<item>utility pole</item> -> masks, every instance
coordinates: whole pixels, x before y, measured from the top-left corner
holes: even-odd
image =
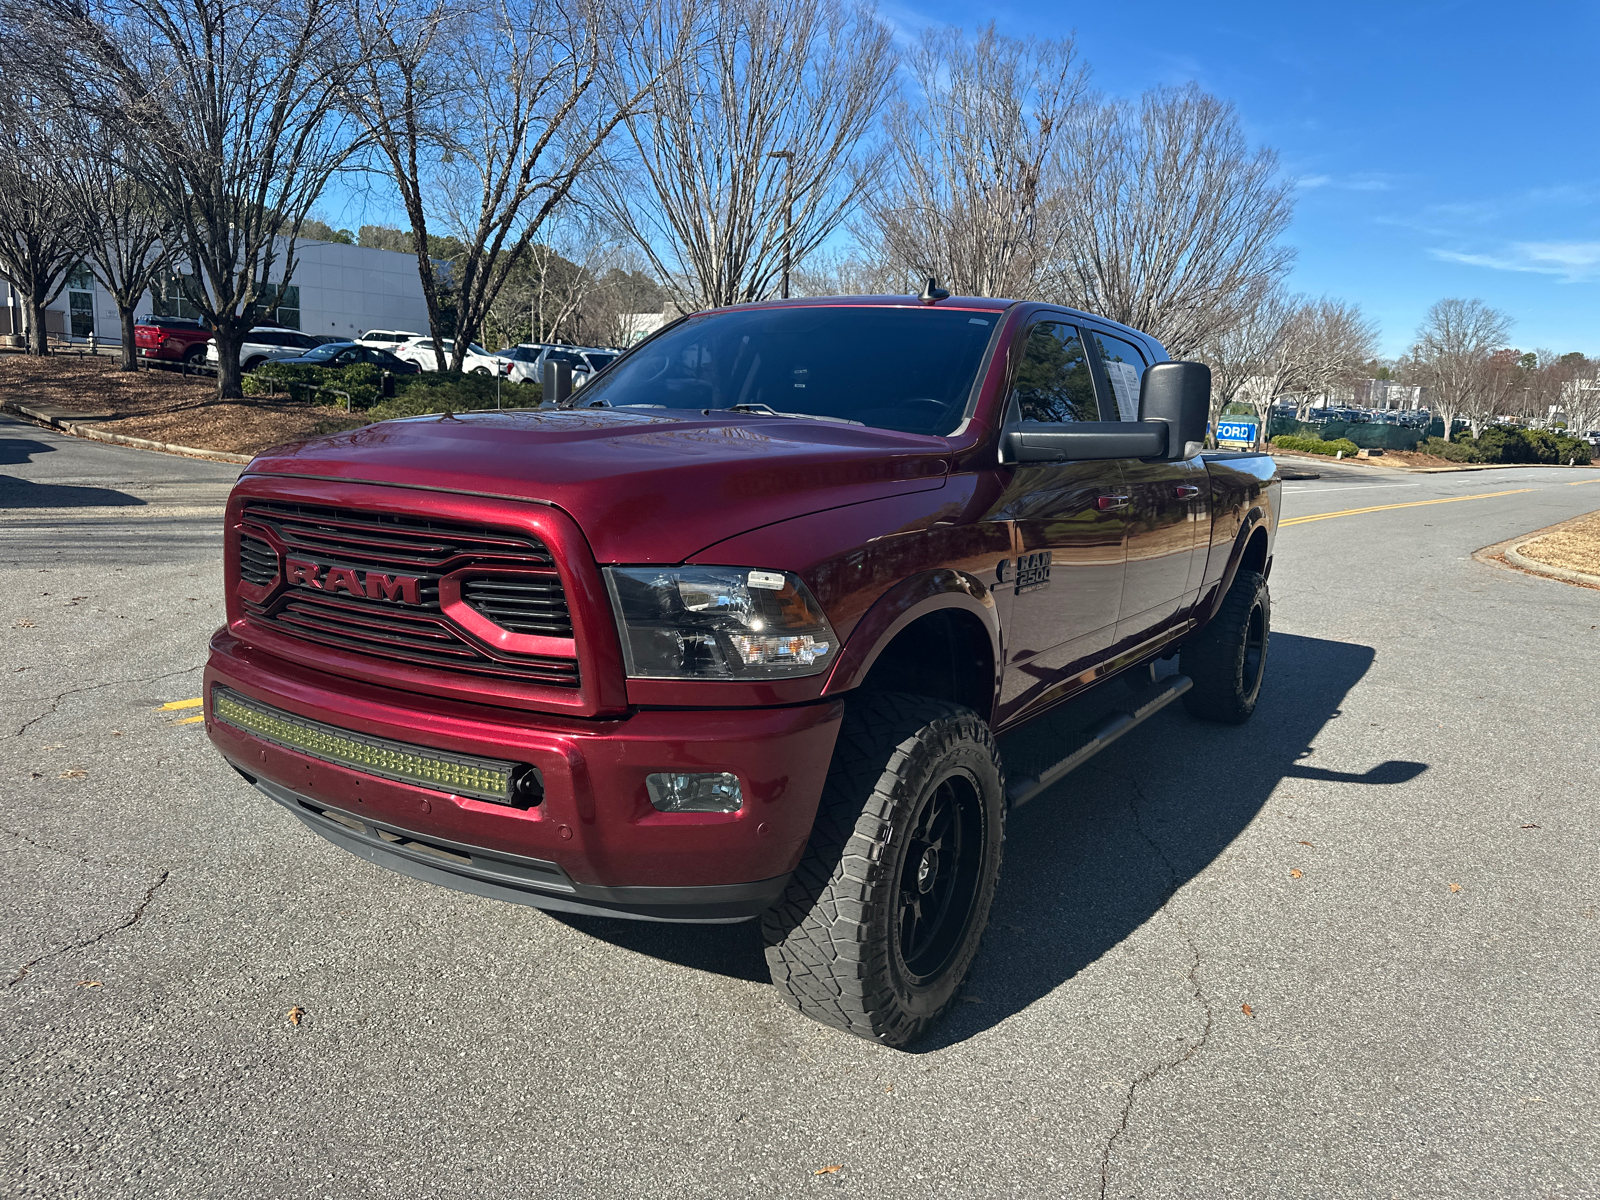
[[[782,254],[782,267],[781,298],[788,299],[790,294],[791,248],[793,209],[792,194],[792,162],[794,155],[793,150],[781,150],[768,153],[767,158],[784,160],[785,182],[785,217]]]

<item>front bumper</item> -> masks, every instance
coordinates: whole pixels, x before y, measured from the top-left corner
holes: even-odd
[[[659,920],[732,921],[753,917],[780,895],[808,839],[842,715],[841,702],[754,709],[645,711],[607,720],[585,720],[440,699],[333,677],[277,658],[219,630],[204,679],[206,726],[214,745],[239,772],[318,834],[382,866],[452,888],[539,907]],[[300,717],[364,735],[452,753],[533,764],[544,782],[544,802],[525,810],[364,773],[260,738],[216,718],[213,693],[218,685]],[[739,778],[746,802],[738,813],[662,813],[651,806],[644,781],[650,773],[675,770],[732,772]]]

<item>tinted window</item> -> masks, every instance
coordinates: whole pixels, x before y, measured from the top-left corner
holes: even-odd
[[[1119,419],[1123,421],[1137,421],[1139,416],[1139,401],[1142,376],[1147,364],[1144,354],[1134,345],[1126,340],[1096,331],[1090,331],[1100,353],[1103,366],[1114,395]]]
[[[247,341],[264,346],[283,346],[283,334],[272,330],[256,330],[245,336]]]
[[[725,410],[736,405],[759,406],[781,413],[827,417],[906,432],[945,435],[958,426],[998,314],[946,309],[842,306],[735,310],[691,318],[646,343],[585,389],[586,402]]]
[[[616,356],[612,355],[591,354],[587,356],[591,367],[597,372],[610,365]]]
[[[1077,330],[1069,325],[1053,322],[1040,322],[1030,328],[1014,383],[1012,397],[1023,419],[1044,422],[1095,421],[1100,419],[1088,362]]]

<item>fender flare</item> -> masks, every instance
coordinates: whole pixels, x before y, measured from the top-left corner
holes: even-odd
[[[1246,550],[1256,531],[1266,527],[1267,519],[1265,511],[1259,504],[1247,511],[1230,549],[1227,563],[1222,575],[1212,594],[1200,601],[1199,610],[1204,615],[1197,628],[1204,628],[1219,610],[1236,577]],[[1271,560],[1269,532],[1269,549],[1268,564]]]
[[[877,599],[851,630],[829,675],[821,695],[836,695],[860,686],[884,649],[911,623],[937,612],[950,609],[972,613],[980,620],[988,636],[995,675],[995,695],[1003,662],[1003,638],[993,592],[973,575],[950,567],[922,572],[896,584]]]

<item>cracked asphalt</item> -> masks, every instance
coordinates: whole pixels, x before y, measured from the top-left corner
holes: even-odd
[[[386,873],[315,838],[226,769],[196,725],[160,705],[196,696],[207,636],[221,619],[219,519],[232,468],[92,443],[0,419],[0,1023],[0,1194],[35,1196],[785,1197],[807,1193],[907,1197],[1532,1197],[1600,1195],[1600,920],[1594,681],[1600,660],[1600,595],[1471,559],[1474,550],[1600,506],[1600,472],[1525,469],[1418,477],[1328,466],[1321,480],[1285,485],[1288,517],[1409,504],[1284,527],[1273,574],[1274,633],[1259,714],[1242,729],[1202,726],[1171,708],[1012,817],[1003,882],[984,947],[955,1016],[912,1053],[888,1051],[796,1018],[772,994],[752,927],[679,928],[561,917],[456,894]]]

